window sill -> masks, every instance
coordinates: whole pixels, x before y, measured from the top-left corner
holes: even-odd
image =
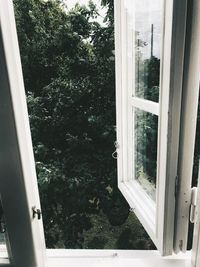
[[[167,257],[161,257],[157,251],[133,250],[134,251],[114,250],[72,250],[52,249],[47,251],[48,262],[47,267],[56,267],[54,266],[64,267],[68,266],[75,267],[125,267],[123,266],[130,267],[136,266],[139,267],[191,267],[191,252],[187,252],[186,254],[181,254],[173,256]]]
[[[161,257],[158,251],[136,250],[78,250],[56,249],[47,249],[47,267],[56,267],[54,266],[64,267],[68,266],[75,267],[125,267],[131,267],[135,266],[140,267],[191,267],[191,252],[189,251],[185,254],[180,253],[180,254],[168,257]],[[0,267],[13,267],[9,263],[8,259],[5,258],[5,252],[0,251]]]

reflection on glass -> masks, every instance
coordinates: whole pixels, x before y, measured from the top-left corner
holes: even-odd
[[[162,13],[162,1],[158,0],[142,0],[138,1],[135,1],[135,96],[158,102],[159,98],[159,85],[160,63],[160,57],[161,35]]]
[[[0,257],[7,258],[8,256],[6,245],[7,240],[6,237],[6,227],[4,217],[3,208],[0,200]]]
[[[0,258],[8,258],[8,254],[6,244],[6,237],[5,233],[0,233]]]
[[[155,200],[156,194],[156,181],[157,159],[157,143],[158,121],[158,117],[155,115],[135,108],[134,125],[134,129],[135,129],[134,133],[135,153],[134,157],[135,167],[135,179],[140,183],[143,188],[152,199]]]
[[[160,58],[161,36],[162,14],[162,9],[163,1],[157,0],[142,0],[138,1],[135,1],[135,66],[135,75],[134,96],[142,98],[157,102],[159,101],[159,87],[160,65]]]

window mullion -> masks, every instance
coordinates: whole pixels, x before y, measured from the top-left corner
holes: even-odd
[[[132,106],[140,109],[147,112],[157,115],[159,115],[159,103],[158,103],[144,99],[135,97],[133,97],[132,96],[131,101]]]

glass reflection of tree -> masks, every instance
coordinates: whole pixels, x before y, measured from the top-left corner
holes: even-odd
[[[136,178],[146,178],[151,182],[155,184],[156,180],[157,157],[157,136],[158,118],[157,116],[140,110],[136,110],[135,117],[135,132],[136,150],[135,154],[136,170]]]
[[[140,38],[140,32],[138,31],[135,32],[135,52],[136,50],[135,57],[135,77],[136,77],[135,81],[136,95],[137,97],[141,97],[152,101],[158,102],[159,100],[159,91],[160,63],[160,59],[154,56],[153,53],[153,44],[154,40],[153,35],[153,28],[151,25],[151,46],[149,58],[145,55],[144,50],[144,48],[148,46],[150,44],[148,42],[144,41]]]
[[[156,183],[157,150],[157,139],[158,117],[150,113],[137,110],[135,117],[135,128],[136,152],[135,156],[136,168],[136,178],[142,177],[147,179],[154,184]],[[140,32],[135,33],[136,38],[135,49],[136,53],[135,54],[135,84],[136,96],[153,101],[158,102],[159,100],[159,85],[160,63],[160,59],[159,59],[153,55],[153,46],[154,42],[153,33],[153,25],[151,25],[151,35],[150,50],[149,59],[145,50],[149,44],[149,43],[142,40],[140,36]]]

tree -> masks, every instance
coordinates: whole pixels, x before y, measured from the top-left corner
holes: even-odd
[[[104,27],[94,20],[98,13],[95,6],[92,2],[87,6],[76,5],[73,9],[67,12],[61,0],[14,0],[18,33],[27,97],[38,179],[43,215],[44,225],[47,247],[82,248],[84,241],[83,232],[93,227],[91,217],[103,212],[111,225],[123,225],[129,214],[129,207],[117,188],[116,162],[111,156],[114,148],[115,134],[115,86],[114,55],[113,1],[102,1],[103,5],[107,6],[108,10]]]

